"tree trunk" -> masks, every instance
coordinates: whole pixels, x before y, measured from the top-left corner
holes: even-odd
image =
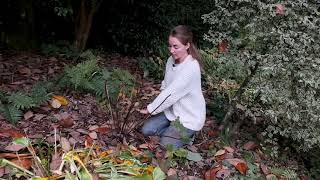
[[[94,7],[86,7],[85,0],[82,0],[81,3],[79,11],[76,19],[75,20],[75,42],[74,42],[76,49],[80,52],[81,52],[85,49],[86,45],[88,39],[92,24],[93,18],[94,15],[99,6],[99,4]]]

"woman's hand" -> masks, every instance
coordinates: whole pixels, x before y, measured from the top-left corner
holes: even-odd
[[[148,112],[147,108],[139,110],[140,113],[143,114],[149,114],[149,110]]]

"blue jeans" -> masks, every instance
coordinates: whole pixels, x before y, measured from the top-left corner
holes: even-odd
[[[144,124],[141,131],[146,136],[152,136],[156,135],[161,137],[160,142],[163,146],[170,145],[172,144],[173,148],[178,148],[189,143],[184,140],[183,140],[183,136],[186,136],[189,138],[193,136],[195,132],[195,131],[185,128],[186,130],[185,134],[182,136],[182,132],[173,125],[171,123],[166,117],[164,113],[161,113],[156,115],[149,118]]]

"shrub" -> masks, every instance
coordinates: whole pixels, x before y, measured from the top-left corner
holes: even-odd
[[[239,78],[240,85],[233,99],[238,101],[232,105],[240,103],[245,106],[249,114],[254,114],[253,111],[259,111],[265,115],[267,128],[264,134],[273,139],[274,135],[279,135],[290,138],[298,142],[297,146],[306,150],[314,146],[320,146],[320,110],[320,93],[319,54],[320,46],[319,35],[320,21],[317,1],[291,1],[287,0],[279,2],[275,1],[228,0],[216,1],[215,10],[208,14],[203,15],[204,22],[210,24],[211,28],[204,38],[215,45],[226,41],[229,49],[225,52],[228,57],[218,64],[224,66],[230,62],[237,62],[245,64],[247,71],[244,81]],[[224,76],[227,80],[232,77]]]

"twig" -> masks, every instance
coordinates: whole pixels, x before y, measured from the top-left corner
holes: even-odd
[[[105,91],[108,102],[110,112],[111,116],[112,123],[113,121],[114,123],[114,119],[112,109],[110,102],[111,104],[111,102],[108,90],[107,82],[105,82]]]

